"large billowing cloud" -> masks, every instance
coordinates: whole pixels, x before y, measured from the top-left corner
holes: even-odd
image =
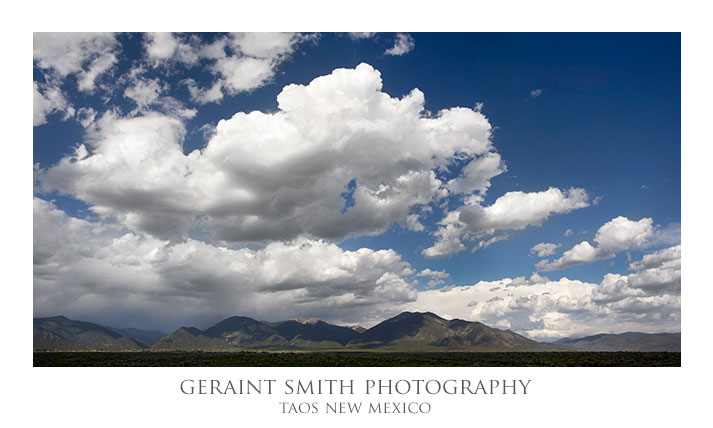
[[[546,260],[541,261],[535,266],[542,271],[552,271],[612,257],[618,252],[633,248],[640,247],[647,243],[648,239],[654,236],[653,220],[649,218],[643,218],[637,221],[630,220],[624,216],[619,216],[606,223],[598,229],[594,239],[595,245],[591,245],[588,241],[583,241],[563,253],[562,257],[550,262]]]
[[[362,321],[378,315],[382,309],[413,300],[416,294],[407,278],[414,271],[395,251],[363,249],[346,252],[334,244],[301,238],[285,243],[273,243],[257,250],[224,248],[189,239],[181,243],[173,244],[127,230],[121,226],[98,223],[70,217],[49,202],[36,198],[34,204],[34,316],[62,314],[82,319],[92,319],[121,326],[128,323],[172,329],[182,324],[203,325],[237,314],[272,320],[294,317],[318,317],[347,322]]]
[[[405,310],[433,311],[443,316],[480,321],[541,339],[605,332],[680,330],[680,245],[646,255],[629,267],[633,272],[627,275],[609,274],[598,284],[566,279],[552,281],[535,273],[531,276],[479,282],[474,285],[423,291],[415,290],[415,277],[425,277],[441,281],[448,278],[447,272],[428,269],[417,272],[393,250],[370,250],[344,251],[334,244],[303,238],[283,243],[273,243],[259,249],[229,249],[190,239],[174,244],[130,231],[120,225],[95,222],[69,217],[49,202],[36,198],[34,204],[34,316],[45,316],[58,314],[121,326],[129,324],[170,330],[181,325],[204,326],[231,315],[243,315],[269,320],[315,316],[334,322],[370,325]]]
[[[121,117],[108,113],[97,120],[75,156],[63,158],[57,165],[37,173],[44,191],[58,190],[90,204],[92,211],[106,218],[115,218],[132,230],[150,233],[159,239],[183,239],[193,226],[210,232],[216,240],[227,242],[264,242],[293,239],[301,235],[337,240],[351,235],[381,233],[397,221],[417,225],[409,215],[449,194],[450,186],[454,193],[483,193],[489,186],[489,179],[504,171],[490,141],[491,124],[479,111],[466,108],[450,108],[430,116],[424,109],[424,95],[417,88],[399,99],[382,92],[381,73],[365,63],[353,69],[338,69],[305,85],[288,85],[277,97],[279,109],[274,113],[239,113],[218,123],[214,136],[202,150],[184,154],[181,145],[185,130],[181,121],[173,116],[147,112],[137,117]],[[507,194],[486,210],[485,219],[465,223],[471,233],[501,228],[516,229],[545,219],[549,212],[562,212],[585,205],[586,194],[576,189],[564,192],[552,188],[542,195],[554,205],[529,216],[518,215],[513,219],[498,218],[498,211],[518,195]],[[457,160],[466,164],[462,175],[444,184],[436,175]],[[471,213],[476,207],[465,207],[464,212]]]
[[[440,223],[440,227],[435,234],[439,238],[433,246],[423,250],[422,254],[427,257],[440,257],[462,251],[467,248],[462,240],[481,240],[475,248],[481,248],[497,240],[506,238],[502,235],[487,239],[482,238],[501,232],[524,229],[529,226],[538,225],[554,214],[561,214],[589,206],[588,195],[583,189],[575,188],[562,191],[556,188],[550,188],[546,191],[527,193],[519,191],[509,192],[498,198],[491,206],[481,206],[482,198],[470,198],[465,205],[449,213]]]

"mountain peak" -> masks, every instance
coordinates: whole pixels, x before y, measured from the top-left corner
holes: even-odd
[[[327,324],[332,324],[317,318],[302,319],[298,318],[291,319],[301,324],[307,324],[314,325],[321,322]]]
[[[38,350],[135,350],[148,347],[147,346],[110,328],[89,322],[72,320],[62,316],[54,316],[56,317],[38,318],[33,318],[33,349]]]
[[[364,332],[347,345],[353,348],[377,348],[381,347],[407,349],[480,349],[517,350],[546,348],[549,347],[512,332],[492,328],[478,322],[471,322],[458,319],[450,320],[445,319],[431,312],[403,312],[392,318],[388,319]]]
[[[416,312],[404,311],[392,318],[392,319],[401,318],[415,317],[416,318],[427,317],[436,318],[441,320],[445,320],[445,319],[434,313],[429,311],[430,312]]]
[[[62,315],[56,315],[58,316],[44,317],[37,317],[33,318],[33,320],[38,321],[71,321],[66,317]]]

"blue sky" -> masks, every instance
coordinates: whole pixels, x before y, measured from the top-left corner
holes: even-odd
[[[159,37],[135,33],[51,38],[34,35],[35,316],[62,314],[98,322],[170,329],[185,324],[200,326],[236,314],[275,319],[317,316],[336,322],[370,323],[409,308],[485,322],[542,339],[621,329],[647,331],[680,331],[681,115],[680,34],[674,33],[422,33],[234,35],[220,34],[164,34]],[[467,165],[488,158],[491,169],[478,169],[467,183]],[[413,112],[409,105],[415,87],[423,94],[422,110]],[[470,142],[444,149],[453,134]],[[167,178],[184,167],[187,171],[173,186]],[[267,121],[232,115],[259,111]],[[553,244],[540,258],[532,248],[539,244]],[[379,184],[389,196],[393,199],[379,199]],[[412,146],[429,152],[409,155]],[[451,117],[441,111],[461,112],[463,117]],[[45,231],[62,231],[51,240]],[[381,110],[397,103],[401,110]],[[320,111],[327,103],[334,113]]]

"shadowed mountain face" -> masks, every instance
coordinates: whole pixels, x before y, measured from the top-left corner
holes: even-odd
[[[225,349],[244,348],[248,349],[263,348],[282,348],[288,346],[288,342],[267,324],[247,317],[234,316],[226,319],[214,325],[201,330],[191,327],[182,327],[169,335],[163,338],[153,345],[152,349],[173,350]]]
[[[152,346],[152,349],[163,350],[192,350],[215,349],[225,349],[230,347],[224,339],[209,336],[204,334],[203,331],[193,327],[180,327],[179,329],[161,339]]]
[[[422,349],[445,350],[451,349],[466,350],[540,350],[557,349],[557,346],[539,343],[512,332],[492,328],[478,322],[470,322],[457,319],[447,320],[429,312],[423,313],[416,313],[404,312],[369,329],[353,340],[347,346],[351,348],[366,348]]]
[[[297,321],[299,320],[289,320],[272,324],[274,329],[283,337],[289,341],[298,340],[313,342],[321,342],[330,341],[335,342],[344,347],[350,340],[359,337],[360,333],[351,328],[347,327],[338,326],[319,320]]]
[[[151,330],[145,330],[134,328],[126,328],[124,329],[114,328],[112,329],[121,334],[144,344],[148,347],[152,346],[154,344],[159,340],[167,335],[167,333],[161,331]]]
[[[226,349],[333,349],[342,347],[359,334],[351,328],[338,326],[319,320],[311,320],[305,321],[291,320],[279,322],[261,322],[250,318],[235,316],[222,321],[210,327],[201,330],[183,327],[158,341],[152,348],[165,350]]]
[[[203,334],[211,337],[224,338],[229,345],[238,346],[242,345],[249,346],[267,343],[280,344],[286,341],[275,330],[265,323],[246,317],[235,316],[224,320],[214,325],[203,330]]]
[[[41,318],[33,318],[33,350],[137,350],[149,347],[134,339],[128,337],[110,328],[87,322],[71,320],[62,316]]]
[[[599,351],[628,351],[651,352],[681,352],[681,333],[666,333],[652,334],[629,332],[620,334],[601,334],[579,338],[568,338],[559,340],[556,343],[584,350]]]

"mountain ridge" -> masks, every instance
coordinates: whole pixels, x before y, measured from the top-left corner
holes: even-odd
[[[494,328],[480,322],[457,319],[446,319],[432,312],[402,312],[368,329],[358,326],[341,326],[315,318],[307,319],[292,319],[274,322],[260,321],[245,316],[233,316],[201,329],[194,327],[180,327],[171,333],[133,329],[122,329],[69,319],[63,316],[33,319],[33,350],[150,350],[155,351],[262,350],[286,351],[337,350],[355,351],[364,350],[399,351],[574,351],[582,350],[665,351],[680,352],[680,333],[651,334],[631,332],[618,335],[602,334],[578,338],[566,338],[550,343],[535,341],[511,331]]]
[[[33,350],[139,350],[148,348],[148,346],[136,340],[122,334],[109,327],[83,321],[71,320],[63,316],[56,316],[43,318],[33,318]]]
[[[120,328],[108,327],[123,335],[140,342],[144,344],[149,348],[159,340],[169,334],[162,331],[156,330],[145,330],[131,327],[127,328]]]
[[[555,341],[554,343],[572,347],[579,350],[598,351],[629,351],[652,352],[681,352],[681,333],[654,333],[627,332],[617,334],[603,333],[577,338],[566,338]]]

